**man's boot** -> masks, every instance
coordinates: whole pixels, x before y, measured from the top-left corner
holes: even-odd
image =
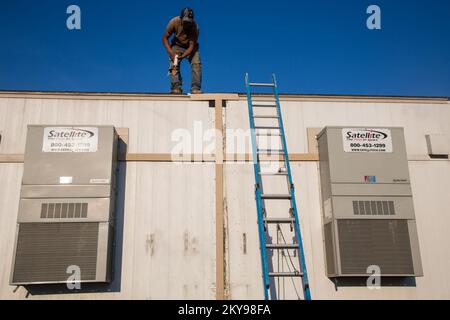
[[[181,88],[175,88],[173,89],[172,89],[170,93],[173,94],[181,94],[183,93]]]
[[[199,89],[192,89],[191,92],[191,94],[202,94],[202,91]]]

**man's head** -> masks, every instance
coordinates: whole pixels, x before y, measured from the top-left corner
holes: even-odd
[[[194,11],[190,8],[187,7],[182,9],[180,16],[181,19],[184,27],[189,28],[191,28],[194,23]]]

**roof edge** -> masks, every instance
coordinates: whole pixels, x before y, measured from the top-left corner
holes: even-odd
[[[237,100],[246,99],[246,93],[209,93],[190,95],[176,95],[164,93],[133,93],[111,92],[75,92],[47,91],[16,91],[0,90],[0,98],[17,98],[54,99],[58,98],[63,99],[86,99],[99,100],[103,99],[114,100],[156,100],[160,99],[167,100],[213,100],[220,97],[224,100]],[[428,96],[396,96],[368,95],[324,94],[303,94],[279,93],[281,99],[291,100],[314,101],[356,101],[361,102],[365,101],[384,102],[417,102],[449,103],[450,97]],[[265,93],[255,93],[254,97],[263,97],[269,95]]]

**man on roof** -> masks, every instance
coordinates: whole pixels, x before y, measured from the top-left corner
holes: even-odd
[[[199,38],[199,29],[197,24],[194,20],[194,11],[190,8],[184,8],[179,16],[172,18],[168,24],[162,39],[163,44],[169,56],[170,63],[169,68],[169,74],[171,85],[171,94],[182,94],[182,78],[180,70],[180,66],[182,61],[187,58],[191,66],[191,94],[197,94],[201,93],[202,68],[199,51],[198,36]],[[170,44],[168,39],[173,35]]]

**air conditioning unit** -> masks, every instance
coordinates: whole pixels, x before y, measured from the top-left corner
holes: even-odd
[[[114,218],[115,191],[118,136],[113,126],[79,126],[29,125],[27,135],[24,168],[19,206],[15,244],[10,282],[14,285],[78,282],[109,282],[111,277],[111,261]]]
[[[323,208],[324,239],[327,277],[349,277],[368,276],[370,266],[378,266],[382,276],[423,276],[407,159],[403,128],[384,128],[326,127],[317,135],[320,161],[320,173]]]

